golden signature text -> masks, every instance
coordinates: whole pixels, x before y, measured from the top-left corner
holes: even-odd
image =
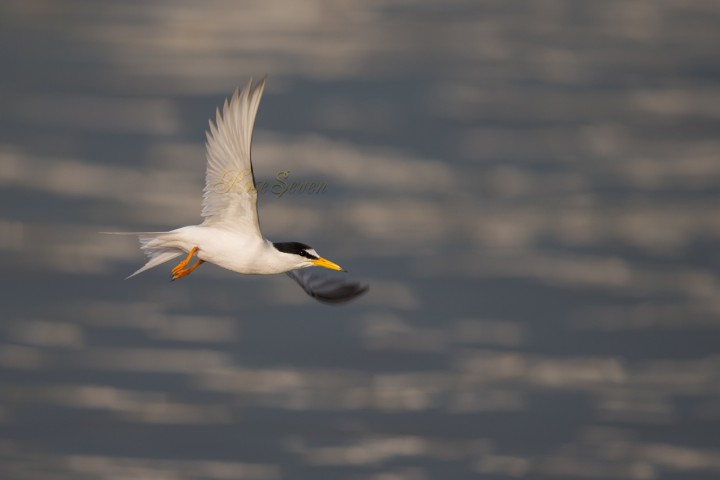
[[[213,192],[222,194],[237,193],[251,193],[255,192],[261,194],[270,192],[278,197],[282,197],[286,194],[320,194],[325,192],[327,187],[327,183],[323,181],[289,181],[290,171],[286,170],[278,172],[273,183],[265,182],[259,182],[253,183],[253,176],[251,170],[248,169],[244,170],[227,170],[221,175],[219,180],[212,185]]]

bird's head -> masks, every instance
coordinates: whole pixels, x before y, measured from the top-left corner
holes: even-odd
[[[298,242],[285,242],[281,243],[273,243],[274,248],[280,252],[293,256],[297,262],[296,268],[304,268],[314,266],[324,267],[332,270],[345,271],[343,268],[336,264],[319,256],[315,250],[308,245]]]

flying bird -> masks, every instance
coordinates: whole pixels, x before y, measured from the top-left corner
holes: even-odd
[[[338,265],[322,257],[308,244],[297,242],[272,242],[264,238],[260,230],[257,207],[257,192],[251,158],[252,134],[256,115],[265,85],[265,78],[253,85],[252,78],[242,90],[237,89],[229,101],[225,101],[222,111],[218,108],[214,124],[211,119],[206,144],[207,171],[202,204],[203,221],[200,225],[187,226],[166,232],[102,232],[107,233],[137,235],[142,250],[149,258],[147,263],[127,278],[131,277],[185,254],[185,258],[171,270],[171,280],[175,281],[188,275],[204,263],[208,262],[241,274],[273,274],[286,273],[312,297],[323,303],[344,303],[368,291],[368,286],[301,270],[313,266],[342,271],[346,271]],[[196,261],[190,265],[194,256]]]

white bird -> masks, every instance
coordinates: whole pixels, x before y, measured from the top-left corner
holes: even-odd
[[[305,268],[315,266],[344,271],[340,266],[323,258],[310,246],[297,242],[274,243],[264,238],[260,231],[257,208],[257,192],[251,160],[251,144],[254,122],[265,85],[265,78],[253,86],[252,78],[242,90],[236,90],[230,101],[226,100],[222,112],[218,108],[214,125],[211,119],[206,146],[207,168],[202,207],[203,222],[199,225],[188,226],[167,232],[103,232],[118,234],[137,234],[143,251],[151,259],[127,279],[184,254],[188,256],[170,271],[173,281],[188,275],[205,262],[212,263],[232,271],[244,274],[268,274],[287,273],[311,296],[324,303],[341,303],[352,299],[367,291],[368,286],[299,271]],[[197,262],[187,267],[194,255]]]

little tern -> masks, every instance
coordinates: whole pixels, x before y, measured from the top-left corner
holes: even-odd
[[[200,225],[187,226],[166,232],[104,232],[137,235],[143,252],[149,257],[149,261],[127,279],[186,253],[185,258],[171,270],[171,280],[175,281],[188,275],[206,261],[240,274],[271,274],[286,273],[311,296],[324,303],[344,303],[368,291],[368,286],[300,270],[314,266],[343,271],[340,266],[322,257],[309,245],[298,242],[271,242],[263,237],[260,230],[257,207],[257,191],[251,159],[252,134],[256,115],[265,85],[265,79],[253,85],[252,78],[242,90],[237,89],[229,101],[225,101],[222,112],[217,108],[215,124],[210,120],[210,129],[207,133],[206,153],[207,167],[202,206],[203,221]],[[197,260],[188,267],[193,257]]]

